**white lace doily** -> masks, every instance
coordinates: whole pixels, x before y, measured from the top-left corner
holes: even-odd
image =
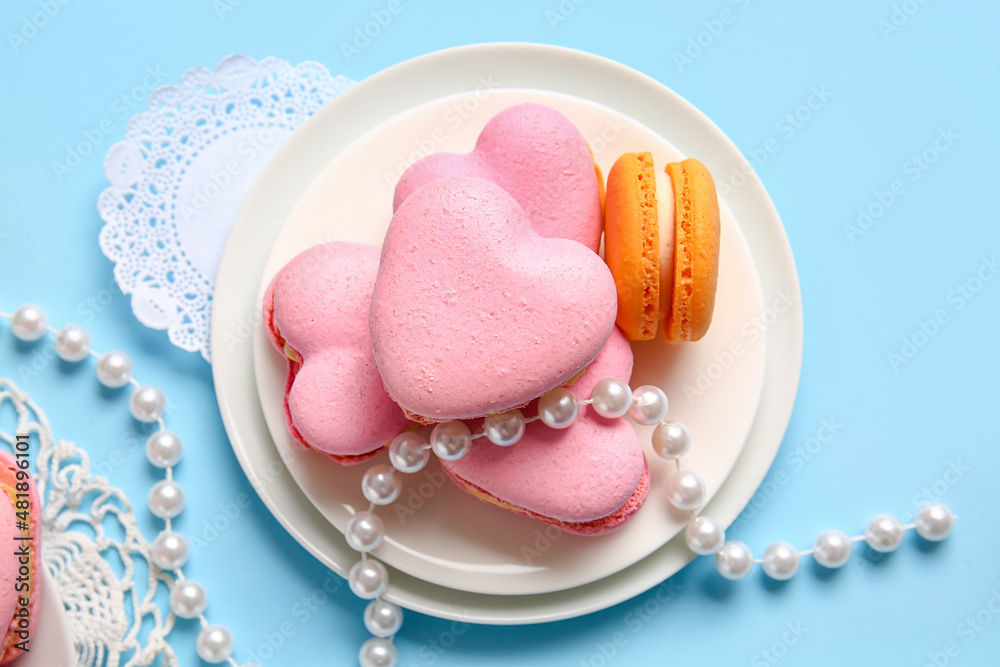
[[[274,57],[259,62],[238,54],[222,60],[214,72],[203,67],[190,70],[178,85],[161,87],[150,96],[148,110],[130,119],[125,140],[114,145],[105,157],[105,173],[110,186],[99,197],[98,210],[105,223],[100,234],[100,248],[115,265],[114,276],[123,293],[132,295],[131,306],[138,320],[149,328],[167,329],[170,341],[182,349],[199,352],[209,361],[209,331],[214,280],[227,234],[250,187],[275,151],[301,123],[354,82],[342,76],[332,77],[326,68],[312,61],[295,66]]]
[[[0,423],[0,439],[12,446],[16,434],[36,436],[40,447],[34,455],[37,467],[36,480],[42,504],[42,560],[63,604],[78,666],[138,667],[153,664],[161,655],[163,667],[177,667],[178,661],[166,638],[174,627],[174,614],[163,614],[153,599],[161,582],[168,587],[174,578],[151,564],[150,546],[140,531],[125,493],[109,485],[105,477],[92,475],[87,453],[64,440],[54,441],[49,423],[41,410],[9,380],[0,378],[0,415],[11,405],[17,423]],[[107,531],[112,526],[125,537],[117,539]]]

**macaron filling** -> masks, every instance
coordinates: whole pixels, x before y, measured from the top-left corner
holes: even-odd
[[[659,319],[664,320],[670,313],[673,300],[674,272],[675,238],[675,200],[672,180],[668,174],[654,169],[654,178],[656,185],[656,195],[658,215],[659,263]]]

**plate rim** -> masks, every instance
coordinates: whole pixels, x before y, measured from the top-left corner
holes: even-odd
[[[240,241],[252,229],[259,245],[263,230],[275,238],[288,212],[312,181],[294,178],[285,166],[293,156],[315,177],[328,160],[315,154],[303,160],[310,150],[304,138],[334,134],[327,118],[354,117],[353,123],[373,127],[402,109],[444,95],[465,91],[472,64],[491,64],[518,80],[514,83],[501,82],[502,87],[532,87],[579,96],[614,108],[656,129],[635,99],[623,108],[619,102],[652,94],[669,98],[700,131],[680,139],[661,133],[684,153],[704,155],[710,168],[720,174],[720,156],[729,156],[724,166],[747,161],[733,143],[697,108],[662,83],[624,65],[598,55],[558,46],[507,42],[461,46],[437,51],[394,65],[362,81],[325,106],[283,145],[258,177],[235,220],[219,266],[216,288],[220,294],[242,294],[242,299],[214,300],[212,322],[213,377],[223,421],[237,460],[264,503],[279,522],[306,549],[330,568],[344,574],[327,552],[348,550],[321,530],[330,526],[289,476],[283,478],[295,488],[280,489],[259,474],[242,444],[255,423],[271,441],[259,406],[252,364],[252,329],[260,324],[256,302],[257,281],[240,280],[246,273],[247,258]],[[461,592],[424,582],[392,569],[387,597],[409,608],[444,618],[498,624],[551,621],[578,616],[616,604],[653,587],[694,557],[676,538],[636,564],[596,582],[563,591],[523,596],[502,596]],[[803,336],[801,299],[796,297],[788,312],[767,332],[764,386],[759,406],[747,443],[733,468],[742,470],[738,484],[731,474],[703,513],[728,525],[752,497],[777,454],[794,406],[801,369]],[[788,239],[775,208],[756,174],[751,174],[737,193],[726,201],[735,214],[757,264],[766,305],[777,277],[785,281],[779,286],[800,295],[798,276]],[[254,399],[255,414],[247,415],[232,400],[233,371],[239,372],[239,357],[250,364],[243,371],[242,389]],[[545,86],[543,68],[536,68],[540,58],[556,66],[588,73],[585,79],[564,78]],[[378,118],[351,110],[350,105],[372,87],[381,94]],[[233,322],[252,323],[251,330],[234,349],[229,340]],[[325,136],[327,149],[341,150],[353,139]],[[763,439],[776,442],[762,457],[748,443]],[[254,258],[262,270],[270,251],[258,251]],[[739,213],[740,207],[756,209],[756,214]],[[764,250],[771,262],[756,261]],[[603,97],[593,97],[599,80]],[[517,70],[521,64],[534,63],[536,67]],[[755,221],[753,234],[746,228],[749,220]],[[311,518],[323,526],[304,526]],[[439,76],[441,68],[454,76]],[[242,313],[249,299],[251,312]],[[272,461],[277,453],[270,442]],[[439,73],[428,79],[427,71]],[[290,509],[300,516],[294,521]]]

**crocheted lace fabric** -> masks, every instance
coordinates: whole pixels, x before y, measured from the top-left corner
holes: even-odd
[[[39,448],[31,454],[37,467],[36,480],[42,503],[42,561],[61,599],[79,667],[150,666],[161,655],[163,667],[177,667],[178,661],[166,638],[175,623],[173,613],[163,614],[153,598],[161,585],[168,588],[174,578],[151,563],[150,546],[139,530],[131,505],[122,490],[111,487],[105,477],[93,474],[87,452],[64,440],[54,440],[46,415],[9,380],[0,378],[0,438],[12,448],[15,436],[28,434]]]

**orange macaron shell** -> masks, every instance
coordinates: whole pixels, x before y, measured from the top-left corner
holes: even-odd
[[[617,324],[629,340],[646,340],[654,338],[660,318],[659,240],[656,186],[652,155],[648,152],[622,154],[608,172],[605,211],[605,259],[614,278],[618,297]]]
[[[706,333],[711,323],[715,304],[719,264],[720,222],[719,202],[715,183],[708,169],[698,160],[689,158],[683,161],[668,163],[665,170],[671,176],[675,201],[675,237],[674,290],[672,307],[664,322],[664,336],[669,343],[700,340]]]

